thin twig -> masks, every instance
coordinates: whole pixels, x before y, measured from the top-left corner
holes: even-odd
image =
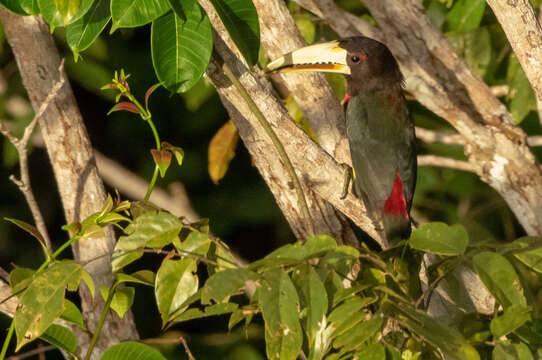
[[[3,122],[0,122],[0,133],[6,136],[16,149],[19,155],[20,177],[18,180],[14,175],[10,175],[10,180],[15,184],[23,194],[30,209],[38,230],[44,241],[48,257],[53,251],[51,241],[41,212],[31,187],[31,183],[28,165],[28,155],[27,148],[31,138],[32,133],[40,118],[46,110],[66,81],[63,70],[64,61],[62,60],[58,69],[59,73],[59,80],[55,82],[45,100],[40,106],[30,124],[26,127],[22,138],[18,139],[11,133]]]
[[[179,339],[179,340],[183,345],[189,359],[190,360],[195,360],[194,356],[192,354],[184,337],[180,336]]]
[[[0,278],[4,280],[5,282],[9,283],[9,273],[7,271],[0,267]]]
[[[13,355],[7,358],[6,360],[21,360],[37,355],[43,354],[48,351],[55,350],[56,348],[57,347],[50,345],[46,345],[48,346],[42,346],[19,355]]]
[[[433,143],[437,142],[446,144],[457,145],[463,145],[464,141],[463,137],[457,133],[448,133],[438,132],[419,127],[415,128],[416,137],[426,143]]]
[[[465,171],[475,173],[474,167],[470,163],[466,161],[433,155],[418,155],[418,166],[434,166],[443,167]]]

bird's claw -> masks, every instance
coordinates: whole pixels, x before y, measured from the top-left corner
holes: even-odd
[[[344,163],[340,165],[343,167],[344,172],[343,185],[342,192],[340,198],[342,200],[343,200],[347,197],[349,189],[349,187],[352,177],[352,168],[348,165]]]

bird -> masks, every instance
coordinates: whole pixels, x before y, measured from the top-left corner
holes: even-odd
[[[347,137],[349,142],[354,176],[352,190],[355,196],[362,199],[368,214],[384,241],[389,245],[395,244],[403,239],[408,239],[411,233],[412,224],[410,213],[416,183],[417,167],[414,124],[409,114],[403,91],[404,79],[396,60],[387,46],[376,40],[361,35],[307,46],[293,51],[269,63],[264,69],[264,73],[312,71],[340,73],[346,75],[347,91],[342,103],[345,110]]]

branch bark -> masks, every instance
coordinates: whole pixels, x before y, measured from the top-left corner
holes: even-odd
[[[491,92],[488,86],[474,74],[447,41],[441,32],[433,26],[425,14],[422,5],[416,0],[395,1],[389,0],[365,0],[364,2],[379,25],[379,30],[360,19],[337,8],[332,0],[296,0],[303,6],[321,16],[342,36],[350,36],[352,27],[357,28],[357,33],[385,42],[399,62],[406,79],[406,89],[431,111],[448,121],[462,135],[465,145],[465,152],[476,173],[504,198],[528,234],[533,235],[542,233],[542,174],[533,155],[527,145],[525,133],[518,127],[514,125],[510,114],[505,107]]]
[[[269,121],[283,144],[300,177],[313,222],[315,232],[328,234],[334,237],[340,242],[357,246],[357,240],[344,218],[327,202],[337,205],[340,210],[344,209],[348,215],[373,237],[380,240],[371,222],[366,216],[363,208],[357,199],[350,197],[343,201],[339,200],[342,178],[342,169],[333,159],[311,140],[292,120],[282,105],[274,95],[270,83],[265,79],[251,73],[241,58],[214,9],[207,0],[199,0],[208,14],[215,30],[215,50],[229,66]],[[225,77],[221,69],[220,59],[216,57],[207,72],[208,78],[213,82],[219,93],[248,150],[252,155],[260,172],[270,188],[297,238],[304,238],[307,234],[303,228],[303,220],[298,209],[296,197],[285,169],[276,155],[276,151],[240,95]],[[306,157],[313,168],[307,169]],[[315,161],[322,161],[321,165],[316,166]]]
[[[97,172],[90,142],[70,86],[67,82],[60,90],[58,95],[39,119],[39,123],[53,169],[64,209],[67,222],[79,221],[101,209],[105,200],[105,190]],[[59,79],[58,70],[60,59],[48,27],[40,17],[32,16],[18,16],[1,8],[0,13],[6,36],[15,55],[24,85],[28,92],[32,105],[36,111],[46,98],[52,86]],[[122,319],[113,314],[109,315],[101,334],[97,348],[93,355],[93,359],[97,359],[106,348],[121,341],[138,338],[131,312]],[[115,240],[112,229],[107,229],[105,238],[84,238],[73,247],[75,259],[82,262],[112,252]],[[92,298],[87,288],[82,285],[80,292],[84,317],[88,328],[93,331],[98,321],[104,303],[99,296]],[[97,286],[110,286],[113,278],[108,257],[102,256],[99,260],[91,262],[87,268]],[[78,355],[84,354],[91,338],[80,336],[79,341]]]
[[[537,18],[534,10],[529,0],[487,0],[487,2],[492,9],[507,37],[515,54],[525,73],[535,93],[540,122],[542,123],[542,28]]]

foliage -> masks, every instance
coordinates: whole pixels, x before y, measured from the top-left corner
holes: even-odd
[[[151,288],[164,332],[186,323],[216,316],[227,317],[230,332],[243,322],[247,335],[254,323],[263,322],[267,359],[296,359],[302,352],[307,359],[414,359],[443,357],[461,359],[531,359],[542,344],[542,308],[539,303],[542,267],[541,237],[515,237],[509,230],[505,244],[479,221],[466,215],[459,219],[457,202],[469,200],[482,212],[489,196],[469,174],[422,168],[416,197],[417,211],[431,219],[445,220],[425,223],[414,231],[409,241],[380,254],[364,244],[357,249],[340,245],[328,235],[316,235],[303,242],[281,246],[263,258],[242,265],[226,244],[211,234],[207,223],[190,223],[146,202],[158,179],[171,170],[173,156],[180,167],[184,161],[184,149],[160,140],[149,106],[149,97],[160,85],[175,93],[196,93],[203,98],[209,93],[201,79],[211,59],[213,47],[212,29],[207,15],[195,0],[64,0],[0,0],[1,5],[20,15],[41,14],[53,29],[65,27],[65,39],[77,62],[82,52],[100,44],[100,35],[111,21],[111,34],[151,23],[150,52],[158,84],[149,88],[142,103],[135,98],[124,70],[115,74],[114,80],[103,88],[117,91],[112,112],[125,111],[138,115],[150,128],[156,146],[151,150],[154,172],[145,200],[132,202],[109,196],[103,210],[79,222],[65,226],[71,237],[49,255],[36,228],[22,220],[6,219],[38,240],[46,255],[46,261],[36,269],[15,266],[10,275],[10,285],[20,304],[9,331],[17,336],[17,349],[39,338],[70,354],[76,354],[77,340],[71,329],[54,323],[58,318],[86,330],[80,308],[69,299],[83,281],[95,296],[102,296],[109,308],[121,317],[134,306],[137,293]],[[510,90],[503,99],[517,123],[525,126],[536,105],[530,85],[483,0],[424,0],[427,13],[473,69],[491,85],[507,84]],[[429,317],[427,306],[436,286],[445,282],[453,288],[461,281],[453,271],[459,267],[472,268],[497,302],[493,314],[462,314],[445,320]],[[96,289],[84,265],[59,257],[70,244],[100,234],[104,227],[114,225],[121,234],[111,260],[115,275],[113,286]],[[265,58],[259,58],[259,26],[256,12],[251,0],[214,0],[210,1],[249,66]],[[208,170],[215,184],[224,177],[234,157],[238,134],[231,121],[221,127],[208,147]],[[136,341],[114,345],[103,354],[101,359],[124,359],[135,353],[145,359],[163,359],[167,357],[151,346]],[[294,5],[290,5],[296,22],[308,43],[326,37],[329,29]],[[416,121],[437,129],[443,128],[433,116],[411,103]],[[418,278],[422,256],[429,254],[437,260],[427,270],[428,284],[422,287]],[[287,109],[310,135],[311,130],[292,97],[287,98]],[[424,145],[422,151],[464,156],[454,148]],[[364,9],[342,0],[341,5],[372,21]],[[147,258],[161,254],[161,262],[157,269],[146,265]],[[331,78],[337,93],[344,92],[344,82]],[[99,327],[93,336],[101,336]]]

